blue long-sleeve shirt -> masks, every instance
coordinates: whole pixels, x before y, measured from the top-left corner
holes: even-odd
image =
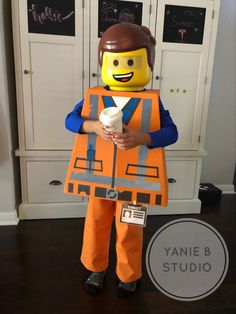
[[[152,146],[148,146],[149,149],[160,147],[165,147],[169,145],[173,144],[177,141],[178,137],[178,133],[176,125],[173,122],[168,110],[165,110],[161,100],[159,97],[160,117],[161,129],[153,132],[149,132],[152,142]],[[68,114],[65,121],[65,125],[68,130],[75,133],[80,133],[81,127],[84,121],[84,120],[81,116],[84,100],[82,100],[74,107],[73,111]]]

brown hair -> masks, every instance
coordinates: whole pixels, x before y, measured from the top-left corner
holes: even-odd
[[[104,32],[100,40],[98,50],[99,65],[102,66],[102,61],[103,55],[105,51],[114,52],[124,52],[131,51],[143,48],[146,48],[147,52],[148,60],[148,64],[153,71],[153,67],[155,58],[155,47],[156,41],[147,27],[129,23],[120,23],[113,25]]]

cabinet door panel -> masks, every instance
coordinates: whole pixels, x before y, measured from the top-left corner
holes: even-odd
[[[74,63],[73,65],[75,49],[73,45],[63,45],[43,43],[31,43],[30,45],[31,67],[33,72],[31,81],[32,85],[32,99],[31,106],[33,115],[32,116],[32,121],[33,137],[32,142],[43,148],[62,148],[62,144],[69,145],[72,141],[71,134],[65,129],[64,124],[65,118],[69,110],[72,108],[76,98],[73,74],[74,70]]]
[[[72,202],[82,202],[84,198],[64,194],[63,189],[65,181],[66,174],[68,163],[67,161],[42,161],[39,160],[35,161],[27,161],[26,167],[27,171],[27,183],[28,199],[29,203],[49,203]]]
[[[185,160],[167,160],[168,187],[168,196],[169,200],[178,199],[192,199],[194,196],[195,181],[197,165],[197,160]]]
[[[50,149],[54,150],[69,149],[72,147],[73,139],[73,135],[66,131],[64,122],[66,115],[83,96],[83,19],[82,0],[75,0],[75,10],[67,14],[64,19],[71,18],[75,18],[75,36],[57,35],[46,33],[29,33],[28,26],[28,13],[32,8],[27,7],[27,1],[23,0],[19,6],[22,61],[23,91],[24,103],[25,131],[26,149]],[[64,4],[59,2],[51,5],[52,7],[44,5],[35,7],[37,15],[46,20],[51,11],[64,8]],[[60,30],[63,23],[56,20],[46,21],[55,33]],[[34,28],[39,28],[42,23],[36,19]]]
[[[161,97],[165,108],[169,110],[179,130],[179,141],[174,145],[168,147],[168,149],[191,150],[199,150],[199,140],[206,82],[206,77],[212,26],[213,1],[199,0],[200,1],[190,0],[159,0],[157,14],[157,27],[156,40],[157,38],[156,57],[153,79],[153,87],[160,90]]]
[[[196,117],[199,113],[198,106],[198,99],[199,69],[201,65],[201,54],[196,52],[165,51],[162,52],[161,71],[161,76],[163,79],[160,83],[161,96],[166,109],[170,111],[172,117],[178,127],[178,131],[180,135],[178,143],[178,147],[186,148],[195,147],[200,126],[198,122],[200,121],[200,117]]]

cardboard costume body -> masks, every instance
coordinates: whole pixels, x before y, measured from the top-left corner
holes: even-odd
[[[122,289],[129,288],[124,295],[132,294],[131,287],[136,287],[135,282],[142,277],[142,262],[143,228],[120,221],[123,203],[130,203],[135,201],[142,204],[167,206],[167,178],[164,148],[152,148],[142,144],[152,145],[154,141],[148,139],[148,132],[154,132],[160,130],[159,92],[155,90],[144,90],[146,86],[151,80],[155,57],[155,39],[147,27],[128,23],[119,23],[112,26],[104,32],[99,43],[98,56],[101,72],[102,80],[109,90],[103,87],[95,87],[87,90],[81,114],[82,119],[89,121],[83,125],[82,129],[86,134],[76,134],[75,141],[64,188],[65,193],[89,197],[88,206],[85,223],[81,259],[82,264],[89,270],[93,272],[104,272],[108,266],[110,237],[113,219],[115,215],[116,235],[116,273],[121,282],[125,283]],[[129,128],[125,128],[127,135],[117,132],[115,135],[104,130],[99,120],[100,113],[104,109],[116,106],[123,112],[123,123]],[[91,291],[91,284],[97,287],[96,292],[102,287],[96,282],[91,283],[90,276],[85,283],[86,290]],[[126,285],[130,282],[134,285]]]
[[[165,153],[163,148],[150,149],[143,145],[127,150],[118,149],[116,145],[110,141],[105,141],[95,134],[77,134],[75,140],[74,147],[71,158],[64,191],[70,194],[93,197],[104,199],[129,202],[136,201],[143,204],[167,206],[167,179],[165,159]],[[155,90],[149,90],[138,92],[133,92],[113,91],[107,90],[103,87],[96,87],[87,90],[82,112],[82,117],[91,120],[98,120],[100,112],[105,108],[117,105],[116,104],[113,97],[127,97],[128,101],[122,109],[123,115],[123,123],[135,131],[144,132],[152,132],[160,129],[160,119],[158,99],[160,94]]]

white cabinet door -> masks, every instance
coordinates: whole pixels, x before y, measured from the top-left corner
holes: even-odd
[[[101,34],[110,26],[117,23],[124,21],[125,22],[130,22],[141,25],[147,26],[151,31],[154,35],[155,27],[154,21],[155,15],[156,1],[146,0],[128,0],[116,1],[92,0],[90,3],[90,15],[91,19],[85,19],[85,38],[90,38],[90,49],[89,66],[86,70],[85,76],[87,77],[86,88],[95,86],[100,85],[104,85],[100,78],[100,72],[98,60],[98,46]]]
[[[27,180],[27,187],[28,203],[51,203],[74,202],[82,202],[84,198],[69,195],[64,193],[63,190],[69,161],[49,160],[29,160],[26,162]]]
[[[199,146],[199,140],[205,89],[209,50],[210,45],[213,14],[213,1],[203,0],[158,0],[156,37],[157,41],[156,60],[154,70],[153,83],[153,87],[160,90],[162,100],[165,108],[169,110],[173,119],[177,126],[179,131],[179,141],[167,149],[179,150],[198,150]]]
[[[185,158],[181,160],[177,159],[169,159],[168,157],[167,163],[168,185],[168,200],[179,199],[193,199],[194,195],[195,185],[199,183],[196,182],[197,160]]]
[[[23,90],[24,108],[26,149],[51,150],[71,149],[74,136],[65,129],[64,122],[66,115],[83,96],[83,81],[82,77],[83,63],[83,17],[82,0],[71,0],[66,4],[61,1],[56,1],[51,5],[36,6],[33,1],[19,0],[19,14],[20,26]],[[67,29],[62,26],[72,21],[73,34],[67,34]],[[73,8],[66,10],[65,7],[70,2]],[[65,34],[58,33],[62,28]],[[52,29],[54,33],[47,30],[47,27]],[[40,30],[41,26],[45,27]]]

